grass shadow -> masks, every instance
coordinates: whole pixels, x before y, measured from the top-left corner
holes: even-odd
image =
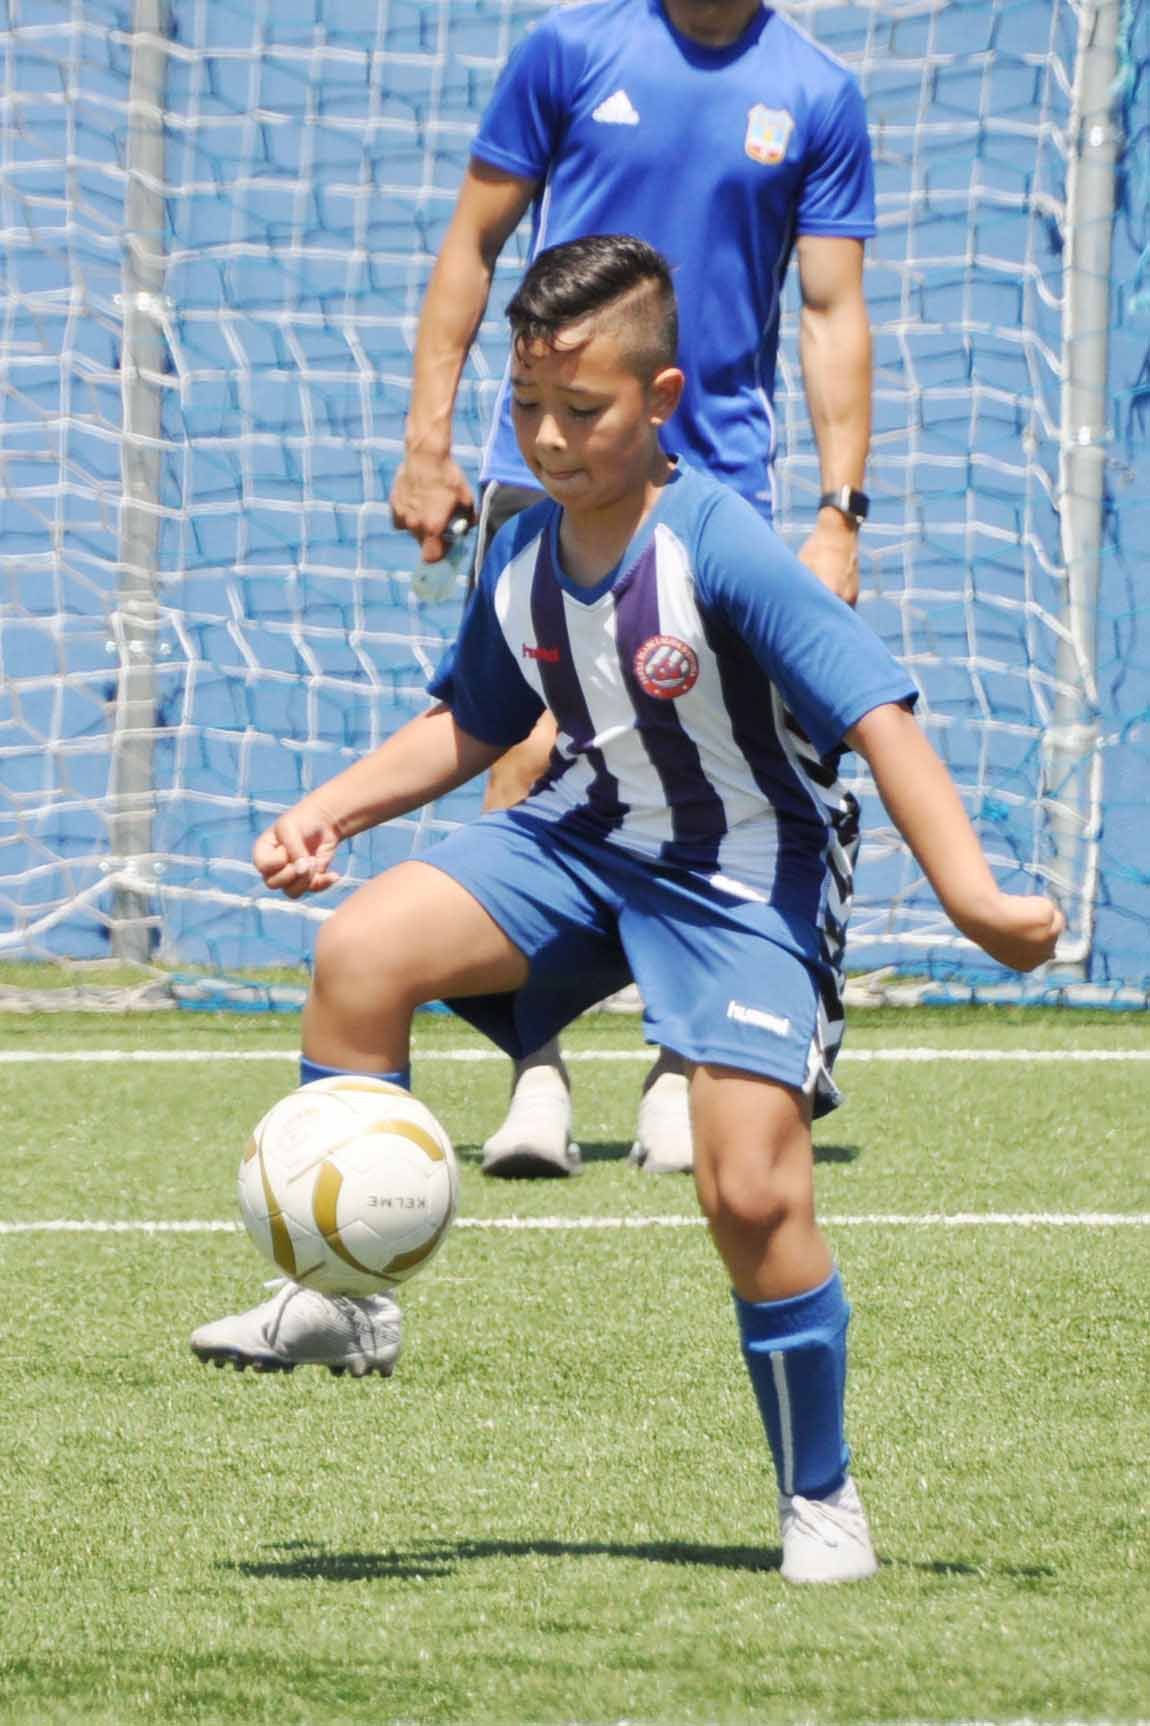
[[[410,1580],[452,1576],[462,1564],[502,1557],[538,1557],[571,1558],[606,1556],[681,1567],[704,1566],[740,1572],[766,1572],[778,1569],[782,1561],[780,1548],[713,1546],[671,1541],[633,1544],[597,1542],[466,1540],[435,1542],[416,1548],[377,1552],[332,1552],[317,1543],[302,1541],[279,1544],[273,1550],[281,1556],[264,1560],[224,1561],[218,1567],[246,1577],[353,1582],[377,1579]]]
[[[578,1140],[583,1163],[587,1165],[596,1163],[625,1162],[631,1149],[631,1141],[624,1142],[618,1141],[588,1142]],[[483,1144],[458,1144],[454,1146],[458,1160],[462,1166],[478,1168],[483,1163]],[[517,1185],[527,1183],[545,1184],[553,1177],[534,1175],[535,1176],[501,1177],[506,1185]],[[563,1178],[560,1170],[555,1172],[559,1178]]]
[[[783,1556],[779,1547],[713,1546],[683,1541],[632,1543],[488,1539],[432,1542],[414,1548],[385,1551],[331,1551],[317,1542],[301,1541],[278,1543],[271,1549],[277,1556],[264,1559],[222,1561],[217,1568],[250,1578],[294,1581],[359,1582],[377,1580],[420,1581],[454,1576],[462,1565],[497,1558],[558,1558],[610,1557],[676,1567],[708,1567],[740,1573],[765,1573],[779,1570]],[[1001,1578],[1026,1584],[1051,1580],[1058,1574],[1053,1566],[976,1563],[960,1560],[914,1561],[885,1556],[879,1559],[883,1571],[911,1571],[941,1579],[986,1580]]]
[[[624,1162],[628,1159],[633,1141],[586,1141],[578,1138],[582,1158],[585,1165],[597,1163]]]
[[[1029,1565],[972,1562],[957,1560],[914,1561],[895,1558],[887,1558],[882,1561],[895,1569],[915,1571],[921,1574],[946,1578],[1002,1578],[1017,1582],[1030,1583],[1055,1579],[1058,1573],[1054,1566],[1045,1564]]]
[[[578,1139],[584,1166],[627,1162],[631,1149],[631,1141],[589,1141]],[[814,1160],[816,1164],[843,1164],[855,1162],[862,1153],[858,1145],[816,1144],[814,1148]],[[456,1155],[462,1166],[478,1167],[482,1164],[483,1151],[482,1144],[464,1144],[455,1145]],[[510,1180],[507,1185],[519,1184],[517,1180]]]
[[[843,1144],[815,1143],[813,1154],[815,1164],[846,1164],[855,1162],[861,1154],[861,1149],[858,1145]]]

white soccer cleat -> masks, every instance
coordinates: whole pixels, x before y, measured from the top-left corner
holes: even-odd
[[[250,1365],[258,1372],[290,1372],[298,1365],[324,1365],[336,1376],[347,1372],[357,1378],[373,1373],[391,1377],[401,1346],[402,1315],[396,1302],[386,1293],[357,1298],[327,1296],[285,1280],[271,1298],[248,1311],[201,1326],[190,1338],[191,1349],[202,1360],[222,1367],[231,1362],[240,1371]]]
[[[499,1129],[483,1143],[482,1174],[504,1178],[541,1178],[569,1176],[581,1172],[582,1162],[579,1148],[570,1138],[571,1102],[566,1072],[562,1064],[538,1063],[518,1071],[507,1115]]]
[[[779,1513],[783,1544],[782,1577],[791,1583],[828,1583],[861,1580],[875,1575],[878,1565],[864,1509],[854,1481],[848,1476],[834,1494],[817,1500],[797,1495],[779,1494]]]
[[[685,1075],[672,1071],[660,1073],[644,1091],[640,1101],[635,1140],[630,1153],[630,1162],[647,1174],[674,1173],[690,1173],[693,1168],[693,1146],[689,1109],[689,1082]]]

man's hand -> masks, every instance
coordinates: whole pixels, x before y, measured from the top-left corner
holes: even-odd
[[[308,800],[289,810],[259,836],[253,847],[253,862],[269,888],[280,891],[293,900],[309,893],[322,891],[337,882],[340,876],[329,867],[341,837],[333,822],[320,806]]]
[[[438,456],[425,453],[407,454],[396,475],[390,497],[393,525],[410,533],[420,542],[422,559],[426,563],[438,562],[445,556],[447,548],[442,537],[448,522],[461,511],[474,521],[475,509],[473,493],[464,475],[450,455]]]
[[[999,891],[963,918],[962,932],[975,941],[993,958],[1016,971],[1027,972],[1053,958],[1058,937],[1066,925],[1064,915],[1052,900],[1036,895],[1017,895]]]
[[[839,511],[827,507],[820,512],[815,528],[798,553],[800,560],[832,591],[852,607],[856,605],[859,593],[858,532]]]

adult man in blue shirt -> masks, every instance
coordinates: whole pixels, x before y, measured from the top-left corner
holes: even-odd
[[[591,0],[556,7],[514,51],[486,112],[424,304],[416,347],[405,456],[391,495],[395,522],[419,539],[426,562],[443,556],[446,522],[475,506],[471,488],[451,454],[452,415],[462,369],[485,310],[496,259],[529,207],[533,215],[532,257],[546,246],[599,232],[634,232],[657,247],[674,265],[687,385],[664,443],[733,485],[769,520],[774,500],[774,389],[782,280],[793,250],[797,253],[801,294],[800,359],[820,464],[823,502],[800,556],[819,577],[851,604],[857,596],[857,538],[870,419],[870,333],[862,287],[863,240],[873,231],[873,180],[861,94],[846,67],[760,0]],[[550,1046],[518,1069],[508,1121],[484,1146],[489,1173],[570,1173],[579,1163],[569,1135],[570,1095],[557,1048]],[[645,1081],[634,1155],[652,1173],[691,1166],[685,1078],[677,1061],[663,1055]],[[498,402],[481,472],[480,556],[494,528],[539,493],[515,446],[505,386]],[[510,807],[524,796],[545,762],[555,732],[546,718],[530,741],[504,758],[492,776],[487,807]]]

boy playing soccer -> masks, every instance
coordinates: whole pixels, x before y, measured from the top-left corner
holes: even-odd
[[[862,1579],[877,1568],[843,1433],[847,1299],[814,1215],[811,1118],[836,1104],[828,1023],[837,1022],[836,969],[847,913],[835,865],[850,813],[833,765],[843,744],[865,756],[884,802],[956,925],[999,961],[1025,971],[1051,956],[1062,916],[1048,899],[1000,892],[947,773],[912,716],[915,688],[867,626],[799,564],[743,499],[663,454],[658,435],[680,396],[674,294],[664,260],[629,236],[590,236],[541,253],[512,302],[514,418],[523,455],[547,497],[496,535],[457,643],[431,685],[438,704],[285,815],[256,842],[255,861],[268,885],[295,897],[333,884],[332,858],[341,839],[412,810],[480,773],[550,708],[560,728],[549,768],[524,804],[482,819],[358,890],[321,929],[303,1027],[303,1080],[348,1071],[407,1081],[411,1014],[441,997],[519,1059],[634,974],[650,1038],[688,1060],[698,1197],[733,1286],[743,1349],[778,1475],[784,1577],[795,1582]],[[386,1297],[335,1301],[289,1284],[251,1313],[203,1327],[191,1340],[198,1355],[272,1367],[307,1362],[389,1370],[398,1346],[395,1305]]]

